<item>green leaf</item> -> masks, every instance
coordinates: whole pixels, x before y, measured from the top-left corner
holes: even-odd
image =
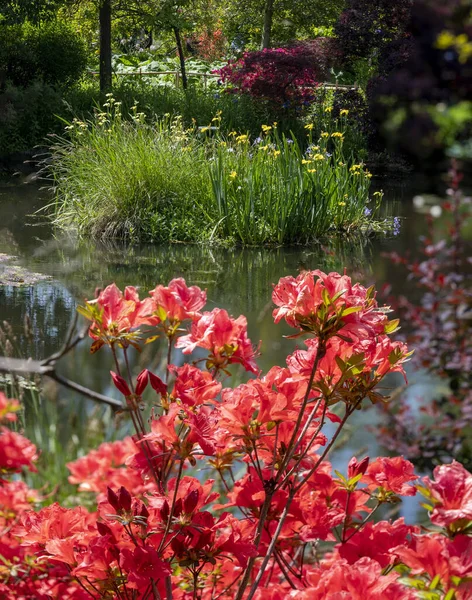
[[[336,470],[334,470],[335,473],[347,486],[348,482],[347,478],[338,471]]]
[[[353,307],[349,307],[343,310],[341,314],[341,318],[353,313],[359,312],[364,308],[361,306],[351,306]]]
[[[348,483],[350,487],[353,486],[354,486],[359,482],[363,475],[364,474],[360,473],[350,479],[349,479]]]
[[[77,310],[77,312],[89,320],[93,320],[93,318],[89,309],[88,305],[84,307],[82,306],[78,306],[76,310]]]
[[[331,303],[331,298],[326,288],[323,288],[322,293],[322,299],[325,306],[328,307]]]
[[[398,327],[400,320],[398,319],[393,319],[395,320],[388,321],[384,328],[384,332],[387,334],[390,334],[398,330],[400,328]]]
[[[335,361],[337,365],[344,374],[345,369],[346,371],[348,367],[346,364],[339,356],[335,356]]]
[[[340,297],[344,294],[345,294],[347,290],[345,289],[344,289],[335,294],[336,295],[332,298],[332,302],[334,302]]]

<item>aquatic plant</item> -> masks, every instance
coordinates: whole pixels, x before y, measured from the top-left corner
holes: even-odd
[[[376,195],[371,217],[366,217],[365,208],[369,202],[370,174],[361,161],[356,163],[343,152],[345,113],[338,121],[330,118],[330,108],[326,112],[327,127],[318,140],[312,133],[313,124],[306,125],[306,150],[295,140],[277,132],[277,123],[264,124],[257,139],[234,131],[225,137],[220,131],[221,113],[217,114],[209,125],[202,127],[185,127],[180,117],[168,116],[151,124],[147,123],[144,113],[133,107],[131,121],[124,121],[120,104],[110,96],[104,108],[90,121],[75,120],[67,126],[68,137],[56,138],[51,161],[47,163],[46,170],[53,179],[55,188],[54,223],[61,227],[75,227],[80,233],[100,237],[119,237],[131,240],[166,241],[225,241],[230,243],[257,244],[307,243],[336,230],[353,230],[372,221],[381,200],[381,194]]]

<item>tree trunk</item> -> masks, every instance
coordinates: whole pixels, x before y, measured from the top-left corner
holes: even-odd
[[[179,29],[177,27],[173,27],[179,57],[181,74],[182,80],[182,84],[185,91],[188,85],[186,71],[185,62],[182,44],[180,33]]]
[[[100,4],[99,13],[100,39],[100,90],[102,94],[104,94],[110,91],[112,86],[112,62],[111,39],[111,0],[101,0]]]
[[[270,48],[270,42],[272,26],[273,19],[274,5],[274,0],[265,0],[264,10],[264,14],[263,31],[262,36],[261,49]]]

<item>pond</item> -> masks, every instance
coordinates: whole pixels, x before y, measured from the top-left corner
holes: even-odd
[[[387,210],[402,217],[399,234],[370,239],[340,239],[324,241],[316,246],[269,249],[229,249],[191,245],[154,246],[146,245],[129,247],[112,243],[103,244],[78,240],[68,235],[56,235],[45,220],[32,215],[50,201],[48,193],[35,184],[24,184],[17,180],[0,183],[0,297],[1,321],[9,323],[14,334],[17,354],[42,359],[59,349],[66,336],[78,304],[94,297],[95,290],[115,281],[119,287],[134,285],[140,288],[142,297],[158,283],[166,284],[172,278],[182,276],[188,283],[207,289],[209,311],[216,306],[224,308],[235,317],[243,313],[247,317],[249,335],[254,344],[262,340],[259,364],[264,372],[276,364],[283,365],[286,357],[295,347],[295,341],[284,338],[289,329],[273,324],[271,294],[272,286],[280,277],[297,273],[303,269],[320,269],[327,272],[346,270],[353,279],[368,285],[375,283],[379,291],[385,283],[391,283],[395,289],[405,292],[405,273],[384,256],[386,252],[411,250],[414,254],[417,237],[425,230],[425,219],[413,210],[412,198],[421,188],[423,181],[412,177],[407,184],[389,183],[386,192]],[[116,433],[116,426],[105,408],[98,413],[94,403],[46,381],[45,395],[54,406],[58,423],[47,432],[36,432],[42,437],[57,436],[59,447],[43,439],[50,448],[65,447],[73,439],[77,452],[88,446],[91,418],[105,439],[111,439]],[[89,351],[90,341],[86,340],[60,362],[60,374],[103,394],[118,397],[110,382],[111,356],[104,350],[91,357]],[[344,443],[332,458],[343,471],[350,456],[367,452],[372,456],[382,454],[374,433],[366,434],[366,425],[374,429],[379,417],[375,408],[358,413],[346,433]],[[153,343],[139,356],[133,355],[133,367],[137,372],[146,365],[158,372],[164,363],[164,349]],[[410,398],[432,395],[434,387],[430,377],[411,373]],[[401,509],[410,521],[415,519],[416,503],[408,502]],[[24,335],[24,322],[28,314],[35,335],[29,338]],[[234,368],[231,385],[242,380],[246,375]],[[387,383],[392,389],[404,381],[394,377]],[[182,357],[176,356],[174,362],[182,361]],[[126,430],[126,423],[121,423],[121,429]]]

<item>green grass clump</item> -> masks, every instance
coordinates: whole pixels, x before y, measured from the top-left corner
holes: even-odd
[[[315,141],[312,125],[306,125],[306,145],[277,132],[277,124],[263,125],[260,136],[252,141],[249,135],[232,132],[225,136],[220,131],[221,112],[215,116],[210,125],[186,127],[181,118],[168,115],[149,124],[143,113],[132,107],[130,120],[123,120],[120,103],[110,97],[104,108],[88,121],[75,120],[68,126],[69,138],[57,138],[48,169],[55,182],[54,222],[62,228],[75,227],[81,234],[107,238],[115,237],[136,241],[224,241],[246,245],[308,243],[332,231],[358,228],[367,222],[366,209],[369,202],[370,175],[362,163],[356,165],[343,154],[345,121],[327,120],[327,127]],[[377,196],[376,208],[382,196]]]

